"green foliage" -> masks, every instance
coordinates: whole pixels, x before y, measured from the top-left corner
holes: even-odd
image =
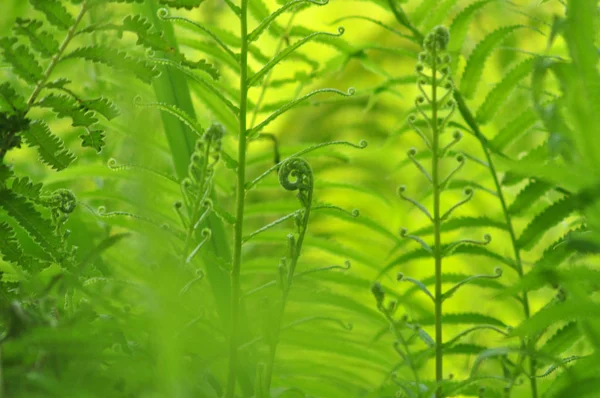
[[[336,8],[334,18],[328,1],[194,0],[8,0],[0,55],[0,396],[29,397],[309,397],[595,397],[598,390],[600,331],[597,300],[600,211],[598,200],[599,136],[596,105],[600,102],[597,0],[574,0],[528,4],[489,0],[370,1]]]

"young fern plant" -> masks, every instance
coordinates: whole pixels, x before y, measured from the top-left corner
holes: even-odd
[[[0,38],[0,46],[4,60],[11,66],[11,72],[30,88],[27,94],[21,93],[14,84],[7,82],[0,85],[0,157],[2,170],[0,181],[3,199],[1,206],[41,247],[49,257],[34,261],[38,265],[51,259],[68,268],[75,265],[74,251],[66,242],[67,232],[61,228],[75,208],[77,201],[72,192],[62,189],[49,193],[44,191],[42,184],[35,184],[27,177],[17,177],[5,162],[6,153],[24,143],[31,147],[36,148],[41,162],[58,171],[68,168],[76,157],[66,146],[62,139],[53,133],[42,115],[34,110],[38,108],[52,110],[58,119],[71,119],[71,127],[83,129],[82,146],[100,151],[104,145],[104,131],[99,122],[99,115],[110,121],[119,115],[119,110],[111,100],[101,97],[87,99],[69,87],[74,83],[68,78],[57,75],[57,68],[64,63],[74,59],[84,59],[107,64],[118,68],[136,65],[133,72],[148,83],[157,72],[153,66],[136,60],[124,52],[115,55],[98,47],[83,47],[79,45],[83,38],[99,32],[95,24],[85,26],[88,14],[95,8],[118,1],[114,0],[96,0],[74,1],[78,6],[78,15],[72,15],[59,0],[46,1],[30,0],[31,5],[46,17],[47,23],[37,19],[26,19],[18,18],[13,29],[15,36]],[[31,268],[24,259],[32,260],[19,247],[12,226],[3,222],[2,227],[6,241],[1,250],[15,264]],[[49,208],[53,220],[48,220],[36,210],[36,206]],[[108,59],[124,61],[111,63]],[[21,40],[26,40],[26,44],[20,44]]]
[[[204,251],[199,249],[213,238],[207,217],[215,212],[234,228],[230,259],[216,258],[205,251],[202,257],[209,283],[217,300],[224,295],[218,289],[222,269],[228,269],[230,288],[227,300],[229,307],[222,316],[229,340],[228,372],[224,396],[233,398],[239,380],[245,393],[253,390],[247,386],[247,375],[241,376],[243,369],[240,350],[249,344],[241,344],[242,330],[246,330],[242,316],[244,306],[240,279],[243,266],[243,246],[245,242],[260,233],[291,218],[296,219],[297,235],[289,237],[289,255],[282,262],[280,269],[281,300],[273,314],[273,334],[263,337],[270,347],[266,368],[257,368],[257,383],[253,389],[264,396],[270,396],[270,388],[282,320],[307,228],[312,205],[313,175],[309,164],[298,156],[333,145],[344,145],[359,148],[366,148],[366,141],[355,145],[344,140],[317,144],[281,160],[277,152],[278,143],[275,139],[276,164],[253,180],[247,180],[247,153],[249,145],[256,140],[275,137],[264,129],[293,108],[305,104],[317,95],[333,94],[345,97],[353,95],[355,90],[318,89],[277,106],[261,121],[255,122],[260,114],[268,112],[261,107],[265,92],[271,85],[271,74],[279,64],[290,59],[309,59],[297,51],[305,45],[315,41],[327,42],[343,34],[345,29],[339,28],[337,33],[309,32],[301,39],[284,47],[284,39],[272,58],[266,58],[254,45],[266,31],[278,31],[277,19],[291,11],[293,16],[307,6],[322,6],[328,3],[308,0],[292,0],[271,14],[266,14],[262,4],[242,0],[240,6],[227,1],[228,8],[239,21],[239,37],[233,38],[220,30],[181,16],[172,15],[166,7],[157,11],[157,16],[164,21],[185,24],[213,44],[210,54],[211,62],[204,60],[193,63],[196,68],[173,59],[173,55],[165,50],[151,47],[150,61],[158,66],[175,70],[186,76],[204,96],[200,98],[224,127],[235,131],[234,136],[237,140],[237,158],[220,150],[220,139],[225,129],[217,123],[205,130],[191,113],[175,105],[163,102],[147,103],[137,100],[139,106],[156,108],[175,117],[199,139],[189,167],[189,176],[182,181],[183,200],[175,204],[184,228],[181,262],[185,264]],[[302,209],[248,235],[244,234],[246,194],[274,171],[278,171],[282,188],[289,190],[297,190]],[[221,158],[226,166],[235,172],[235,210],[229,213],[217,205],[211,183],[215,162]],[[229,68],[238,79],[234,84],[224,80],[213,63]],[[262,88],[256,105],[249,99],[253,87]],[[251,15],[260,16],[255,29],[250,29]],[[263,65],[256,70],[250,65],[255,63]],[[328,205],[316,206],[331,209],[336,207]],[[291,80],[279,84],[295,83]]]
[[[17,396],[31,394],[31,374],[28,368],[50,381],[72,365],[73,356],[56,348],[54,327],[68,325],[73,328],[83,316],[97,316],[90,307],[74,301],[77,294],[94,295],[83,285],[98,271],[86,266],[128,234],[122,233],[107,237],[96,247],[90,244],[90,251],[77,250],[66,225],[79,203],[73,192],[64,188],[49,190],[40,183],[34,183],[29,176],[18,176],[7,162],[7,155],[24,144],[37,150],[41,162],[58,172],[70,167],[77,157],[51,128],[46,110],[51,110],[58,119],[70,119],[71,127],[81,130],[81,146],[101,151],[105,143],[104,130],[99,118],[110,120],[120,115],[116,104],[103,96],[87,98],[72,87],[84,82],[72,73],[66,75],[61,68],[65,63],[80,59],[103,63],[118,69],[130,69],[141,79],[147,82],[158,73],[153,66],[139,61],[124,51],[104,50],[97,46],[85,46],[92,36],[103,30],[87,22],[92,11],[108,4],[126,2],[114,0],[73,0],[69,10],[64,4],[68,2],[31,0],[30,5],[47,20],[18,18],[13,28],[13,36],[0,38],[0,51],[12,77],[0,85],[0,217],[0,254],[13,272],[2,274],[0,295],[8,300],[2,305],[3,331],[0,341],[3,347],[28,346],[30,334],[44,335],[34,347],[37,364],[33,366],[30,354],[24,354],[10,364],[2,363],[3,370],[15,376],[7,388],[7,394]],[[47,391],[52,395],[64,395],[64,388],[53,382]],[[103,350],[109,349],[105,342],[98,342],[97,347]],[[50,280],[46,276],[49,272],[54,275]],[[76,10],[76,14],[71,14],[70,9]],[[40,290],[31,290],[36,285]]]
[[[472,248],[484,246],[491,242],[491,235],[485,234],[482,240],[462,239],[449,243],[442,242],[445,225],[452,220],[455,212],[473,198],[474,190],[468,187],[464,189],[464,198],[446,209],[442,209],[442,195],[449,187],[466,163],[467,155],[454,151],[453,147],[460,142],[462,135],[457,130],[449,138],[447,132],[449,123],[457,106],[454,96],[454,86],[451,76],[451,58],[447,51],[450,38],[448,30],[444,27],[438,26],[425,36],[423,43],[424,50],[420,55],[416,68],[418,89],[420,93],[415,102],[416,114],[408,116],[408,123],[421,139],[431,158],[431,164],[429,168],[422,164],[415,148],[408,150],[408,158],[432,186],[432,210],[406,194],[407,189],[404,185],[399,188],[399,196],[424,214],[431,224],[430,229],[433,235],[433,244],[428,243],[417,235],[411,234],[405,229],[401,229],[401,236],[419,243],[423,257],[432,257],[434,266],[433,293],[428,289],[427,284],[399,273],[398,280],[412,283],[431,300],[434,308],[433,323],[435,334],[432,339],[418,324],[394,321],[393,316],[396,306],[394,301],[389,307],[384,306],[382,289],[376,284],[373,289],[378,307],[390,323],[396,339],[396,348],[406,365],[413,369],[414,381],[410,382],[394,379],[408,396],[428,396],[423,389],[437,397],[448,396],[474,381],[454,382],[444,376],[444,353],[456,349],[462,338],[475,331],[486,329],[507,335],[499,326],[486,324],[481,317],[469,313],[444,315],[443,304],[464,286],[485,280],[496,279],[502,275],[502,269],[496,268],[493,274],[474,275],[458,281],[446,280],[443,270],[444,259],[453,255],[470,252]],[[405,338],[400,330],[401,326],[407,327],[412,335],[422,339],[428,347],[425,351],[435,356],[435,381],[428,385],[418,381],[418,367],[422,365],[423,356],[418,363],[410,352],[408,343],[413,337]],[[475,324],[448,341],[444,339],[443,328],[446,320],[453,316],[461,318],[459,323]],[[445,165],[449,157],[454,157],[456,164],[447,171]],[[443,284],[455,282],[453,287],[443,292]]]

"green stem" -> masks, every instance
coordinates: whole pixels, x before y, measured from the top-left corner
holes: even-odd
[[[431,100],[432,108],[432,173],[433,195],[433,216],[435,240],[434,246],[435,268],[435,340],[436,344],[435,351],[436,361],[435,365],[436,373],[436,383],[440,383],[443,378],[443,355],[442,310],[443,295],[442,290],[442,261],[440,203],[441,190],[440,189],[439,166],[439,139],[437,93],[437,49],[434,47],[432,55],[432,96]],[[438,385],[436,389],[436,398],[441,397],[441,389]]]
[[[417,387],[417,396],[421,397],[420,383],[420,379],[417,368],[415,368],[412,354],[408,343],[404,337],[399,330],[392,316],[388,311],[384,309],[383,312],[391,326],[393,331],[396,338],[403,346],[406,352],[406,358],[412,371]]]
[[[243,226],[245,202],[245,188],[246,154],[247,140],[246,136],[247,124],[248,74],[248,35],[247,16],[248,0],[241,0],[241,42],[240,65],[240,104],[237,181],[236,198],[236,221],[234,227],[234,235],[231,278],[231,314],[228,379],[225,394],[225,398],[233,398],[235,392],[237,368],[237,348],[240,300],[241,291],[240,286],[240,275],[242,250]]]
[[[483,147],[495,185],[498,196],[500,199],[508,230],[510,235],[519,277],[523,278],[523,268],[516,236],[512,222],[497,173],[493,164],[485,136],[482,134],[476,121],[462,97],[459,91],[456,89],[453,93],[461,115],[465,121],[473,131]],[[388,0],[391,9],[394,14],[397,21],[411,30],[414,36],[416,41],[422,42],[423,36],[410,22],[401,8],[396,5],[392,0]],[[522,298],[524,310],[526,318],[530,318],[530,309],[527,292],[523,292]],[[530,381],[531,385],[532,398],[537,398],[537,380],[532,377]],[[536,361],[534,357],[530,355],[530,373],[535,375],[536,367]],[[436,282],[438,268],[436,258]],[[437,301],[436,303],[436,320],[437,316]],[[436,346],[436,359],[438,355]],[[440,317],[441,315],[441,303],[440,305]],[[438,287],[436,283],[436,293]],[[436,366],[436,375],[438,370]],[[440,365],[440,371],[442,370]]]
[[[51,60],[50,63],[46,69],[42,78],[36,85],[27,103],[29,109],[38,97],[47,81],[57,65],[59,63],[62,56],[75,35],[78,26],[88,10],[86,1],[84,2],[81,7],[79,14],[76,18],[75,23],[71,26],[61,44],[58,51]]]
[[[279,313],[277,318],[274,338],[270,346],[270,351],[265,374],[265,391],[268,397],[270,396],[270,389],[276,353],[280,335],[282,322],[289,295],[293,281],[295,271],[303,244],[310,214],[311,206],[309,205],[304,211],[302,224],[303,226],[299,234],[294,250],[294,255],[291,261],[286,283],[283,291],[281,304]],[[308,203],[312,205],[312,188],[308,198]]]

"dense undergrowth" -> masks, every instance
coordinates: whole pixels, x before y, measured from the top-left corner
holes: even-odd
[[[0,365],[0,397],[460,397],[597,397],[600,393],[599,222],[600,125],[594,121],[600,109],[598,1],[410,0],[264,2],[260,0],[7,0],[0,18]]]

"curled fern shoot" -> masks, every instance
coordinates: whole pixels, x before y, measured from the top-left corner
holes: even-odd
[[[313,198],[314,182],[314,176],[309,163],[302,158],[292,157],[283,162],[278,172],[279,183],[285,190],[295,192],[301,206],[301,211],[294,216],[298,236],[288,235],[289,252],[288,257],[283,259],[279,269],[280,273],[280,283],[282,290],[282,295],[280,305],[275,315],[275,329],[269,343],[269,355],[264,378],[264,390],[269,392],[271,383],[276,352],[278,344],[280,331],[282,330],[281,322],[286,308],[289,294],[293,281],[296,269],[301,253],[304,240],[307,230]]]
[[[367,141],[362,140],[357,144],[347,141],[334,141],[323,143],[317,144],[304,149],[293,154],[289,157],[279,162],[273,166],[268,169],[260,175],[251,181],[246,184],[246,190],[249,190],[274,171],[279,169],[283,163],[292,158],[297,157],[328,146],[337,145],[349,146],[354,148],[361,149],[365,149],[368,145]]]

